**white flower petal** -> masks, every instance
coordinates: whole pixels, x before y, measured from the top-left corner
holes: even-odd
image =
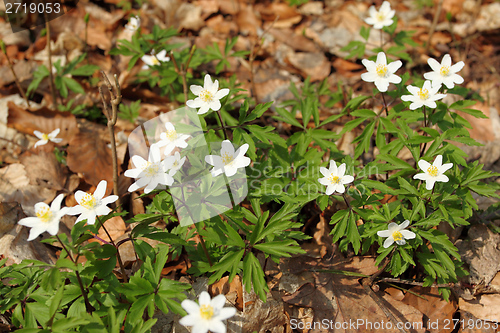
[[[101,180],[97,186],[97,187],[93,195],[96,199],[100,200],[104,197],[107,187],[107,181],[105,180]]]
[[[416,236],[417,235],[413,232],[408,230],[402,230],[400,231],[404,238],[407,239],[414,239]]]
[[[393,246],[394,240],[392,236],[391,236],[385,240],[383,244],[383,247],[386,248],[390,247],[392,244]]]

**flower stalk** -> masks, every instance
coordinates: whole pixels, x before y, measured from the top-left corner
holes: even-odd
[[[95,308],[90,304],[87,293],[85,290],[82,280],[78,271],[78,268],[77,263],[73,257],[71,253],[66,247],[63,242],[60,238],[56,233],[56,237],[63,248],[67,253],[71,261],[75,264],[76,268],[75,267],[75,272],[79,286],[81,290],[85,305],[87,313],[92,314],[93,311],[95,311]]]

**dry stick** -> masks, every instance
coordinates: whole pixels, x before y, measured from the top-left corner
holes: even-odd
[[[381,308],[384,313],[394,324],[398,323],[397,319],[392,312],[390,312],[385,305],[381,302],[381,297],[376,294],[371,288],[374,281],[385,269],[390,261],[386,256],[384,265],[375,273],[369,277],[362,280],[362,284],[365,291],[377,304]],[[405,329],[398,327],[402,333],[409,333]],[[396,248],[395,246],[391,252],[391,256],[395,252]]]
[[[78,282],[79,285],[83,296],[86,309],[86,310],[90,315],[94,310],[95,312],[95,309],[90,303],[86,292],[82,281],[78,271],[78,268],[76,267],[75,271]],[[57,238],[59,242],[67,253],[71,261],[76,265],[77,265],[77,263],[72,256],[70,251],[69,251],[61,240],[59,236],[56,234],[56,238]]]
[[[123,263],[118,247],[105,227],[103,221],[102,223],[97,215],[97,218],[103,229],[110,240],[111,244],[116,248],[117,258],[119,265],[121,270],[122,276],[126,284],[128,281],[128,277],[125,270]]]
[[[424,53],[427,54],[429,50],[431,42],[431,40],[435,31],[435,29],[437,25],[441,11],[442,10],[443,0],[439,0],[438,7],[436,12],[430,29],[429,36]]]
[[[183,85],[183,91],[185,100],[184,102],[186,103],[188,99],[188,93],[187,80],[186,76],[188,68],[194,53],[196,49],[196,45],[193,45],[190,51],[190,55],[187,62],[179,67],[175,58],[172,51],[170,52],[170,56],[174,65],[175,70],[177,74],[181,76]]]
[[[378,282],[383,282],[396,283],[412,285],[419,286],[423,286],[424,284],[423,282],[419,282],[394,278],[383,278],[377,281]],[[458,283],[439,284],[435,284],[435,283],[427,287],[439,287],[437,288],[444,287],[452,287],[459,286],[462,284]]]
[[[30,103],[29,100],[26,95],[14,70],[13,66],[9,57],[6,51],[5,45],[3,41],[1,39],[0,41],[0,46],[3,52],[6,57],[9,67],[14,77],[14,79],[18,89],[20,92],[22,96],[26,101],[28,105],[28,107],[30,107]]]
[[[46,23],[47,48],[48,49],[49,69],[49,81],[53,103],[53,108],[57,110],[57,102],[53,76],[52,69],[52,54],[50,42],[51,42],[50,33],[50,26],[48,18],[48,15],[45,13],[44,15]]]
[[[119,194],[118,187],[118,174],[117,155],[115,138],[114,131],[114,127],[117,120],[118,106],[120,103],[122,98],[121,94],[121,90],[116,73],[114,76],[116,88],[116,95],[114,94],[112,86],[108,78],[105,73],[101,69],[101,73],[103,77],[110,94],[111,108],[111,112],[109,109],[105,100],[104,95],[102,89],[102,84],[99,88],[99,92],[104,106],[104,113],[108,121],[107,124],[109,130],[111,143],[112,154],[113,172],[114,194],[118,196],[118,199],[116,203],[117,212],[121,213],[121,207]]]

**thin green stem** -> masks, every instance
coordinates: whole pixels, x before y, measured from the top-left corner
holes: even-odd
[[[213,266],[213,264],[207,249],[206,246],[203,236],[200,233],[199,225],[196,223],[194,223],[198,233],[200,240],[201,245],[204,252],[206,256],[210,266]]]
[[[122,276],[126,284],[128,281],[128,277],[125,270],[123,263],[118,247],[115,243],[113,239],[107,230],[103,222],[102,223],[98,216],[96,216],[101,226],[105,232],[109,239],[111,243],[116,249],[117,256],[117,260],[119,264],[121,270]]]
[[[222,128],[223,133],[224,137],[225,140],[229,139],[227,137],[226,129],[223,121],[221,115],[221,110],[219,110],[215,113],[217,113],[220,124],[220,125]]]
[[[66,247],[60,238],[56,233],[56,237],[61,245],[68,255],[70,259],[75,265],[75,272],[79,286],[81,290],[87,312],[91,315],[94,310],[95,312],[95,309],[90,303],[81,278],[78,271],[77,263],[74,259],[70,252]]]

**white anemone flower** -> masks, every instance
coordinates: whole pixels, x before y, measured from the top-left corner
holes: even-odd
[[[111,195],[107,197],[104,197],[107,186],[107,181],[103,180],[99,182],[94,193],[92,194],[79,190],[75,194],[75,199],[79,204],[73,207],[72,206],[68,214],[71,215],[80,215],[75,222],[77,222],[87,219],[87,224],[91,225],[95,224],[96,217],[100,215],[106,215],[112,211],[107,205],[114,202],[119,199],[117,195]]]
[[[407,90],[413,95],[404,95],[400,97],[404,101],[410,101],[412,102],[409,107],[412,111],[423,106],[426,106],[430,108],[436,108],[437,105],[435,101],[444,98],[447,94],[439,94],[438,92],[441,86],[442,85],[435,85],[431,84],[431,81],[426,80],[424,83],[422,89],[411,85],[407,86]]]
[[[59,135],[60,129],[58,128],[47,134],[41,132],[37,130],[34,131],[35,136],[40,139],[40,140],[35,143],[34,148],[47,144],[50,141],[57,143],[61,142],[62,140],[61,138],[57,138],[58,133]]]
[[[140,59],[146,64],[141,68],[145,69],[149,68],[149,67],[161,65],[162,62],[166,62],[170,61],[170,57],[166,56],[167,52],[166,50],[163,50],[157,54],[152,53],[151,55],[145,55]]]
[[[248,157],[244,156],[250,146],[248,144],[244,144],[235,151],[232,143],[228,140],[223,140],[221,146],[220,156],[216,155],[209,155],[205,156],[205,161],[214,167],[211,171],[212,176],[217,176],[224,172],[229,178],[237,173],[237,169],[245,167],[249,165],[251,161]]]
[[[331,160],[330,162],[329,169],[324,167],[320,167],[320,171],[324,177],[319,179],[318,180],[320,184],[327,186],[326,191],[326,195],[330,195],[334,193],[334,192],[343,193],[345,192],[345,184],[348,184],[354,181],[354,177],[350,175],[345,175],[346,168],[346,164],[342,163],[338,168],[335,161]]]
[[[428,63],[431,68],[434,72],[428,72],[424,74],[424,79],[431,80],[433,85],[436,86],[443,84],[449,89],[453,88],[455,84],[460,84],[464,82],[464,80],[461,76],[457,74],[465,65],[463,61],[461,61],[453,65],[452,64],[451,56],[447,53],[443,58],[441,64],[436,60],[432,58],[428,58]]]
[[[129,21],[125,26],[126,29],[132,32],[134,32],[138,30],[141,24],[141,19],[137,16],[133,16],[131,17],[130,17]]]
[[[395,10],[392,10],[389,2],[385,0],[378,11],[372,5],[369,9],[369,17],[365,19],[366,24],[373,25],[373,29],[381,29],[386,26],[389,26],[393,24],[393,18],[395,14]]]
[[[64,194],[59,194],[52,202],[50,206],[43,202],[40,202],[34,205],[36,217],[27,217],[20,220],[18,224],[31,228],[28,241],[32,241],[45,231],[52,235],[56,235],[59,230],[59,224],[61,217],[67,214],[70,208],[66,207],[61,208],[61,204]]]
[[[175,152],[175,153],[173,156],[173,160],[172,165],[169,171],[169,175],[173,177],[177,172],[177,171],[181,169],[186,159],[186,157],[185,156],[181,158],[179,152]]]
[[[443,173],[453,167],[453,163],[442,164],[442,155],[437,155],[432,165],[428,162],[424,160],[420,160],[417,165],[425,172],[414,175],[414,179],[422,180],[426,182],[426,189],[431,190],[434,186],[435,182],[448,182],[449,178]]]
[[[236,309],[232,307],[224,307],[226,300],[225,296],[221,294],[211,299],[207,291],[203,291],[199,296],[199,304],[191,300],[186,300],[182,301],[181,305],[188,314],[180,319],[179,323],[184,326],[192,326],[191,333],[205,333],[209,331],[216,333],[226,333],[226,327],[223,322],[225,320],[236,315]]]
[[[386,56],[384,52],[379,52],[377,56],[376,62],[371,61],[367,59],[363,59],[362,62],[366,68],[368,72],[361,74],[361,79],[366,82],[374,82],[375,85],[380,92],[387,92],[390,83],[397,84],[401,82],[401,78],[394,74],[402,65],[402,62],[399,60],[387,64]]]
[[[155,144],[161,147],[166,146],[164,153],[166,155],[170,154],[175,147],[186,148],[188,144],[187,144],[186,140],[192,136],[185,134],[178,134],[174,126],[171,122],[165,123],[165,127],[167,131],[160,134],[160,140]]]
[[[405,220],[400,226],[396,223],[392,222],[388,225],[388,230],[378,231],[377,235],[381,237],[387,237],[383,244],[383,248],[389,248],[395,241],[399,245],[405,245],[406,241],[404,240],[413,239],[416,237],[415,233],[408,230],[403,230],[410,225],[410,220]]]
[[[188,100],[186,103],[187,106],[191,108],[200,108],[197,113],[202,114],[207,113],[211,109],[217,112],[221,107],[220,99],[228,95],[230,90],[226,88],[218,90],[219,84],[217,79],[213,83],[209,74],[206,74],[204,80],[204,85],[203,87],[196,85],[191,85],[190,89],[193,94],[197,96],[194,100]]]
[[[144,160],[141,156],[135,155],[131,158],[135,168],[125,171],[124,176],[138,179],[128,188],[128,192],[133,192],[145,186],[144,193],[149,193],[158,187],[158,185],[165,185],[169,186],[173,184],[174,180],[171,175],[167,174],[168,169],[172,166],[175,158],[172,156],[162,160],[159,147],[154,143],[150,148],[148,159],[148,161]]]

